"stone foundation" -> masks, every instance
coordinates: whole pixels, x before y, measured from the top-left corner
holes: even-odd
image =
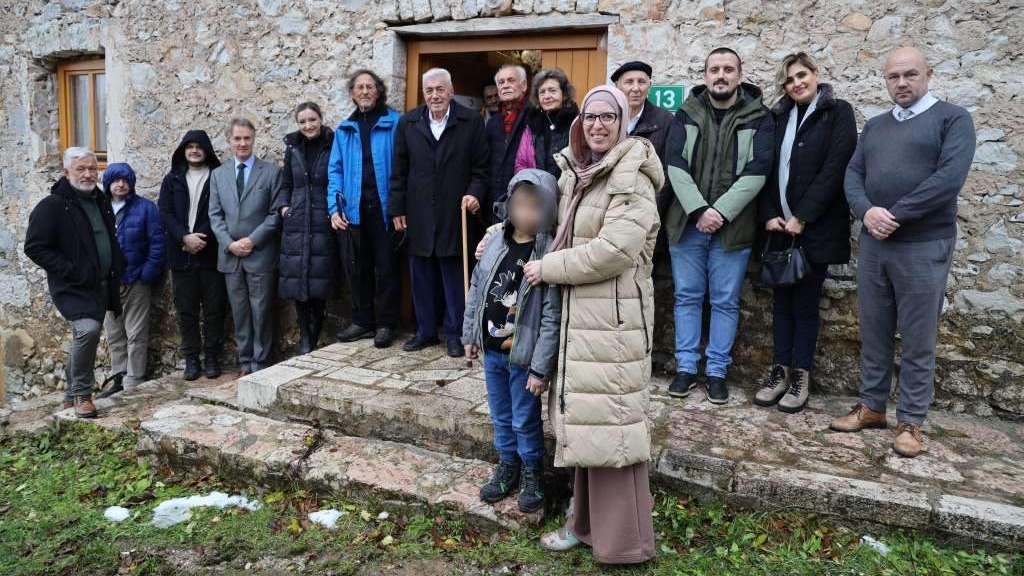
[[[923,47],[935,67],[934,93],[972,111],[978,130],[976,162],[960,201],[960,229],[941,330],[937,380],[937,405],[948,409],[983,414],[1024,415],[1024,204],[1019,157],[1024,151],[1019,95],[1024,88],[1019,42],[1012,40],[1024,26],[1024,16],[1012,0],[970,3],[941,0],[927,2],[754,1],[524,0],[343,0],[207,2],[89,0],[29,1],[0,5],[0,337],[4,360],[2,381],[7,399],[30,397],[61,387],[68,329],[49,302],[43,274],[21,252],[29,212],[60,173],[54,73],[58,60],[85,54],[103,54],[107,62],[110,160],[130,162],[139,174],[139,193],[154,199],[172,150],[187,128],[205,128],[219,151],[227,149],[220,129],[229,115],[248,115],[258,126],[257,153],[280,161],[283,135],[294,128],[289,112],[300,99],[322,102],[328,123],[338,124],[353,108],[343,88],[346,73],[368,64],[387,80],[393,106],[405,109],[405,26],[451,21],[454,30],[477,29],[557,32],[557,26],[605,26],[609,68],[639,58],[654,65],[656,84],[698,84],[704,55],[719,44],[734,47],[745,58],[748,78],[766,88],[781,57],[794,50],[810,51],[823,66],[823,79],[854,105],[859,123],[889,107],[879,71],[886,51],[910,42]],[[825,319],[815,373],[818,390],[850,394],[857,387],[857,335],[854,264],[834,269],[822,305]],[[770,355],[770,298],[747,287],[733,375],[749,382],[766,366]],[[169,288],[157,299],[151,365],[155,375],[180,364]],[[659,282],[658,360],[660,368],[672,370],[671,287]],[[279,346],[287,353],[294,344],[292,309],[281,305]],[[344,324],[345,305],[332,306],[332,326]]]

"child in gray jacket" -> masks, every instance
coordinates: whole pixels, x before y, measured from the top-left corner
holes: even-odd
[[[481,488],[480,499],[491,504],[502,500],[518,488],[518,509],[527,513],[539,510],[544,504],[542,474],[545,451],[542,425],[540,396],[546,391],[555,368],[560,326],[561,302],[559,287],[545,285],[531,286],[524,278],[523,265],[545,254],[552,238],[557,217],[557,184],[553,176],[541,170],[527,169],[516,174],[509,184],[507,217],[500,231],[494,233],[474,271],[465,312],[462,341],[468,358],[476,358],[482,351],[490,413],[494,429],[494,442],[500,461],[490,481]]]

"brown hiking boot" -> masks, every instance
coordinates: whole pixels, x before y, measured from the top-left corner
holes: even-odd
[[[97,410],[92,400],[92,395],[86,395],[84,396],[78,396],[74,397],[74,407],[76,417],[83,419],[89,419],[96,418],[98,414]]]
[[[866,428],[881,428],[883,429],[887,427],[885,413],[875,412],[862,403],[857,403],[848,414],[836,418],[831,422],[830,427],[833,430],[843,432],[857,432]]]
[[[74,403],[70,401],[65,400],[64,402],[63,400],[62,410],[66,410],[72,408],[74,405]]]
[[[753,403],[758,406],[767,407],[776,404],[779,400],[787,391],[789,387],[790,371],[789,367],[776,364],[768,372],[753,400]]]
[[[912,458],[918,456],[922,450],[923,438],[920,426],[910,423],[902,422],[897,425],[895,441],[893,443],[893,450],[902,457]]]

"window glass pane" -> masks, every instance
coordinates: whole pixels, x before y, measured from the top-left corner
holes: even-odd
[[[107,125],[106,102],[106,91],[105,74],[96,74],[95,79],[96,124],[96,150],[104,152],[107,148]]]
[[[70,122],[71,130],[69,146],[90,146],[89,101],[88,85],[89,81],[88,75],[83,74],[69,75],[70,115]]]

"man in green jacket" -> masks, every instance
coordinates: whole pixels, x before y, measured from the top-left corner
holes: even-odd
[[[704,85],[696,86],[675,116],[667,147],[668,175],[675,194],[664,221],[669,246],[675,290],[675,351],[678,371],[668,393],[683,398],[696,386],[704,297],[709,293],[711,306],[710,330],[706,352],[707,399],[719,405],[729,400],[725,379],[738,322],[741,289],[756,231],[756,198],[771,171],[774,158],[774,121],[763,103],[761,89],[742,81],[742,64],[737,52],[725,47],[713,50],[705,60]]]

